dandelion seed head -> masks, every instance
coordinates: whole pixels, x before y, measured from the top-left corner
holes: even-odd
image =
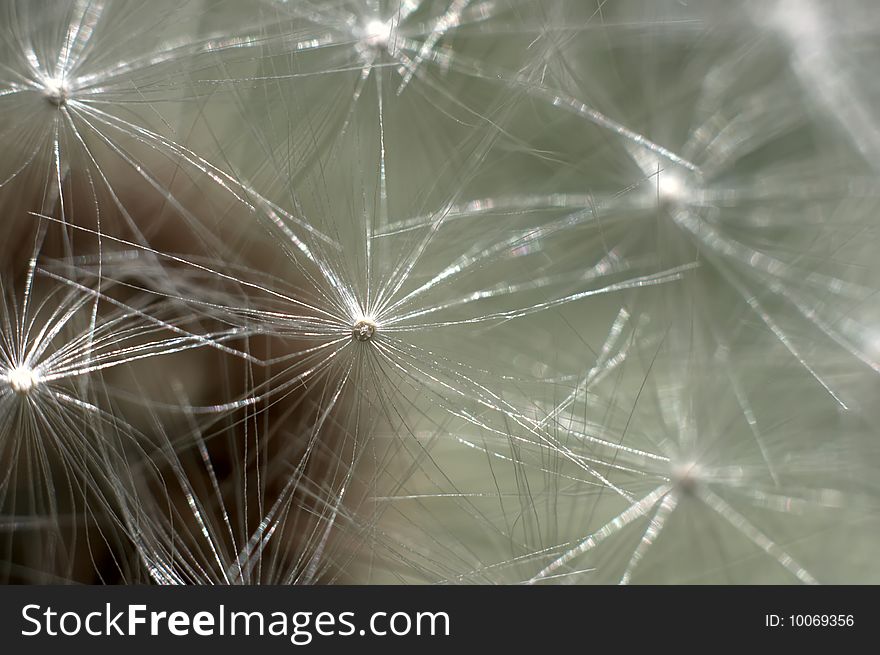
[[[13,392],[19,395],[27,395],[40,383],[40,377],[38,372],[27,365],[22,365],[15,368],[8,370],[4,376],[5,381],[9,385]]]
[[[364,317],[355,322],[352,328],[352,334],[354,339],[361,342],[370,341],[374,336],[377,330],[377,326],[374,320],[370,318]]]

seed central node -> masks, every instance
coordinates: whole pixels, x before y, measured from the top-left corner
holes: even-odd
[[[693,493],[700,479],[701,472],[698,463],[691,461],[677,463],[673,468],[672,473],[672,480],[675,485],[682,493],[689,494]]]
[[[366,24],[362,30],[363,38],[366,44],[371,47],[378,48],[387,47],[391,38],[392,32],[392,21],[382,21],[378,19],[373,19]]]
[[[14,392],[19,395],[27,395],[39,382],[39,374],[31,368],[27,366],[20,366],[8,371],[5,376],[6,381]]]
[[[353,325],[352,332],[353,338],[358,341],[365,342],[371,340],[376,333],[377,327],[374,321],[365,318],[359,320]]]
[[[60,107],[66,104],[69,94],[67,86],[60,80],[54,78],[45,81],[44,85],[44,95],[49,103],[56,107]]]

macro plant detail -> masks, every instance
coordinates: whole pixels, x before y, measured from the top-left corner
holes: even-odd
[[[877,163],[876,7],[855,0],[833,14],[813,0],[754,2],[447,0],[195,0],[149,3],[126,0],[4,1],[0,10],[0,257],[0,575],[7,582],[202,584],[463,583],[492,584],[847,583],[877,581],[877,410],[880,364],[876,214],[880,205]]]

